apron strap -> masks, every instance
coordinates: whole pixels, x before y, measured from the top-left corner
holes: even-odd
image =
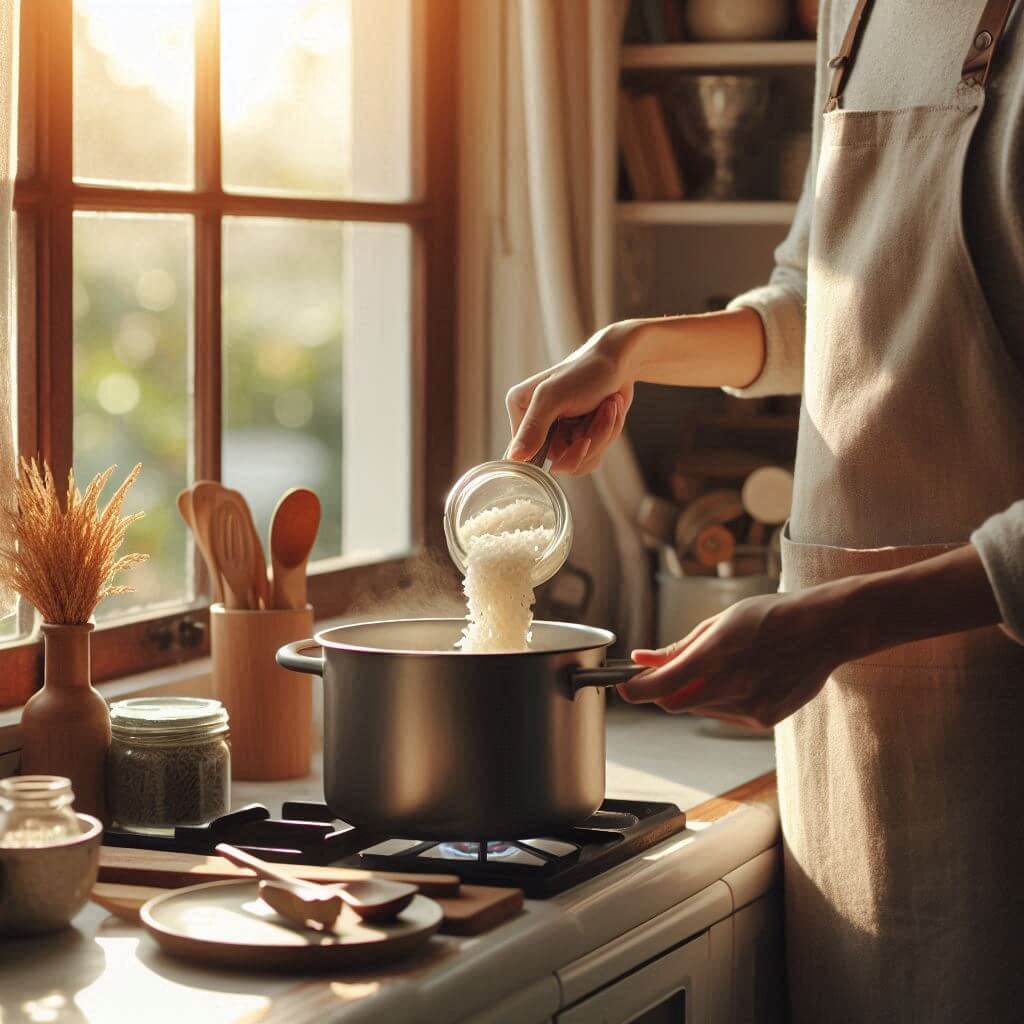
[[[989,76],[992,60],[1016,0],[988,0],[975,31],[969,51],[962,68],[961,80],[967,84],[985,85]],[[838,52],[828,61],[828,66],[834,70],[824,110],[828,112],[837,109],[846,77],[851,69],[863,26],[869,13],[873,0],[858,0]]]
[[[858,0],[840,47],[838,53],[829,60],[828,66],[834,70],[825,107],[826,112],[837,109],[844,82],[852,64],[859,37],[860,31],[871,6],[873,0]]]
[[[965,84],[985,86],[988,78],[993,57],[1004,30],[1015,0],[988,0],[980,19],[973,39],[962,69],[961,79]]]

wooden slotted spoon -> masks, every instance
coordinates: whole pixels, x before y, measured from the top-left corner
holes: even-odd
[[[235,497],[230,492],[224,491],[214,506],[211,525],[211,544],[213,555],[223,577],[225,607],[232,610],[249,609],[257,606],[254,602],[253,588],[255,551],[252,542],[252,533],[243,511]]]
[[[252,573],[251,585],[252,591],[252,609],[268,608],[271,606],[269,585],[266,562],[262,544],[248,503],[240,491],[225,489],[225,493],[236,503],[250,534],[250,543],[253,550],[251,563]]]

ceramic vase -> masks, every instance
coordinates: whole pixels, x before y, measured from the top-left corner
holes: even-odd
[[[791,16],[790,0],[688,0],[686,8],[686,27],[691,38],[700,41],[742,41],[776,39],[784,35]]]
[[[90,644],[93,625],[63,625],[43,624],[44,648],[44,684],[25,704],[21,720],[22,753],[20,770],[22,774],[58,775],[70,779],[75,796],[75,810],[92,815],[106,824],[105,772],[107,753],[111,741],[110,718],[107,704],[91,684]]]

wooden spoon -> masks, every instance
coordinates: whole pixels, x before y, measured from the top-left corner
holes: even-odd
[[[211,542],[213,554],[223,578],[226,608],[235,610],[253,608],[253,563],[255,555],[252,543],[252,534],[244,513],[232,493],[224,490],[220,495],[213,510],[211,526]]]
[[[296,923],[307,925],[311,922],[328,929],[335,922],[343,907],[343,901],[339,893],[335,892],[326,898],[308,886],[264,880],[259,883],[259,897],[282,916]]]
[[[306,566],[317,535],[321,516],[320,501],[314,492],[305,488],[293,488],[283,495],[276,506],[271,523],[270,536],[271,572],[272,582],[271,607],[283,609],[304,609],[307,601]]]
[[[211,596],[214,603],[223,602],[223,588],[219,571],[214,561],[209,542],[208,517],[204,517],[204,524],[202,530],[196,521],[195,498],[195,491],[200,488],[219,488],[219,484],[209,481],[197,481],[190,487],[180,492],[177,499],[179,512],[191,531],[201,555],[205,561],[210,582]],[[207,508],[204,504],[203,509],[205,515]]]
[[[237,865],[251,869],[263,880],[279,883],[288,888],[300,891],[300,903],[280,899],[281,906],[292,906],[302,917],[302,923],[309,919],[321,920],[310,915],[317,903],[326,904],[338,897],[365,921],[380,921],[392,920],[406,908],[418,892],[417,886],[383,879],[371,878],[327,886],[298,881],[276,867],[232,845],[223,843],[216,846],[215,852]],[[324,907],[323,915],[329,911]],[[280,906],[273,907],[281,912]]]
[[[213,513],[223,488],[217,481],[196,481],[191,488],[192,514],[196,539],[211,568],[211,596],[215,602],[223,602],[225,598],[221,567],[217,561],[212,544],[212,531]]]

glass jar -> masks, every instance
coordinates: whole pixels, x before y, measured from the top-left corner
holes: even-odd
[[[158,697],[125,700],[111,704],[111,743],[107,769],[109,810],[115,825],[126,830],[148,834],[168,834],[178,825],[200,825],[228,812],[230,801],[230,749],[228,739],[228,714],[219,700],[183,697]]]
[[[566,495],[550,473],[536,465],[506,460],[497,460],[481,464],[469,470],[453,486],[447,497],[444,513],[444,528],[449,551],[455,564],[463,575],[466,571],[470,538],[474,537],[473,520],[483,512],[505,509],[517,502],[526,502],[535,507],[536,515],[527,524],[550,527],[552,531],[551,541],[537,559],[531,575],[532,585],[536,588],[554,576],[566,561],[572,544],[573,534],[572,515]]]
[[[43,847],[57,844],[79,836],[82,830],[79,820],[72,808],[74,797],[69,779],[57,776],[30,775],[13,777],[0,780],[0,847],[7,848]]]

